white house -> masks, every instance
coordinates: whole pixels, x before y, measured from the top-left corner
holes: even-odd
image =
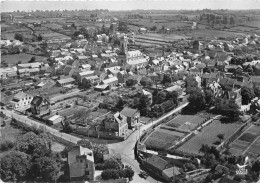
[[[10,102],[10,104],[14,109],[26,107],[31,105],[30,104],[33,98],[33,96],[26,93],[21,92],[17,94],[16,94]]]

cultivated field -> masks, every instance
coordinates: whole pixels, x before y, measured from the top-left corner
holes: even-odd
[[[199,150],[203,144],[206,144],[210,146],[213,146],[215,142],[219,140],[217,136],[220,133],[224,135],[224,139],[229,139],[233,133],[239,129],[242,125],[241,123],[231,123],[223,124],[221,121],[217,120],[213,120],[213,122],[208,125],[209,126],[204,127],[200,133],[196,135],[185,143],[180,147],[176,150],[185,153],[200,154],[199,151]]]
[[[180,139],[186,135],[186,133],[179,132],[165,129],[158,129],[156,130],[150,134],[150,135],[146,140],[144,143],[145,143],[147,149],[158,150],[165,150],[170,147],[176,144]]]
[[[231,146],[230,150],[232,154],[237,155],[247,155],[252,156],[260,154],[260,127],[252,125],[249,129],[239,136],[231,145]]]
[[[58,39],[67,38],[71,38],[65,35],[54,32],[52,33],[46,34],[42,34],[43,39]]]
[[[33,57],[37,58],[36,59],[36,62],[40,62],[48,59],[45,57],[33,55],[22,53],[18,54],[8,55],[2,55],[1,58],[2,62],[4,60],[7,62],[5,63],[11,64],[15,64],[19,61],[21,61],[23,63],[28,63],[29,60]]]

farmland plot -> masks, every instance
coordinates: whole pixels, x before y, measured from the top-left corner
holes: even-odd
[[[239,123],[235,123],[223,124],[218,120],[214,120],[212,123],[207,126],[203,128],[201,132],[189,140],[176,150],[186,153],[200,154],[199,151],[199,150],[203,144],[206,144],[210,146],[214,145],[214,141],[215,142],[219,140],[217,136],[220,133],[224,135],[225,139],[229,139],[230,136],[242,126],[243,125]]]

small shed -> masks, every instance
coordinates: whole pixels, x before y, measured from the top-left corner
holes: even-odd
[[[63,120],[62,116],[58,115],[56,115],[52,116],[52,117],[48,119],[49,124],[52,125],[62,122],[62,118]]]

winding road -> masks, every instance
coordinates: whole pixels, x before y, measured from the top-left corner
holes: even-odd
[[[152,126],[156,124],[175,113],[179,111],[183,108],[189,104],[185,103],[161,117],[151,122],[151,123],[140,126],[138,130],[134,131],[126,140],[121,142],[110,144],[108,144],[108,148],[113,151],[119,152],[121,155],[122,161],[123,163],[131,166],[135,172],[135,174],[133,178],[133,183],[155,183],[160,182],[150,177],[150,176],[145,179],[141,178],[138,174],[139,174],[141,170],[138,162],[135,158],[134,154],[134,150],[135,144],[138,139],[144,130],[146,130]],[[13,111],[5,110],[0,110],[10,118],[14,118],[26,124],[31,126],[33,125],[39,128],[40,127],[51,133],[53,135],[75,144],[81,139],[72,135],[64,133],[61,132],[46,125],[31,119],[26,116],[15,113]]]

